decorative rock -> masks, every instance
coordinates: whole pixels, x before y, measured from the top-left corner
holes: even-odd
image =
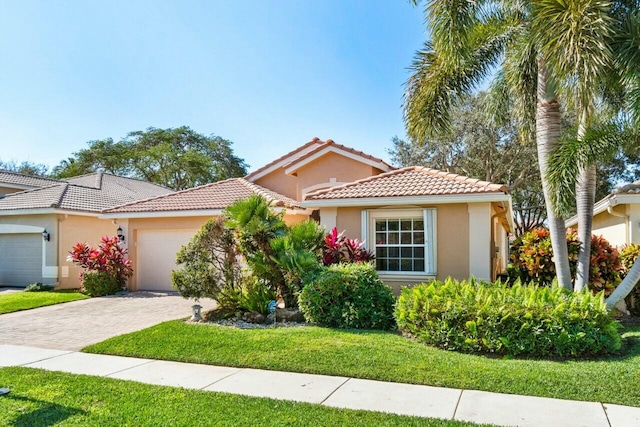
[[[260,324],[265,322],[265,316],[257,312],[253,311],[244,314],[242,318],[245,322]]]
[[[278,322],[287,322],[300,323],[305,321],[304,317],[301,311],[297,309],[287,308],[282,309],[278,308],[276,311],[276,317]]]
[[[275,323],[275,313],[271,313],[267,315],[266,320],[266,324],[270,325]]]

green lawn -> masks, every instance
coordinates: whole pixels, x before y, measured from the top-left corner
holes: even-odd
[[[170,321],[144,330],[113,338],[82,350],[88,352],[229,366],[301,372],[470,389],[640,406],[640,325],[629,327],[624,331],[624,354],[606,359],[579,361],[513,360],[491,358],[445,351],[426,346],[393,333],[369,331],[348,331],[314,327],[242,330],[228,327],[188,324],[181,321]]]
[[[0,314],[8,313],[62,303],[84,299],[89,297],[76,291],[66,290],[62,291],[34,292],[26,292],[12,293],[0,295]]]
[[[13,426],[43,426],[58,425],[81,426],[197,426],[204,425],[227,426],[328,426],[341,425],[358,426],[473,426],[477,424],[331,408],[312,404],[288,402],[269,399],[148,385],[120,380],[44,371],[35,369],[14,367],[0,369],[1,386],[11,388],[11,393],[0,397],[0,425]]]

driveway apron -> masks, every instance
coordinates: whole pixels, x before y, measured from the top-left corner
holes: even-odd
[[[95,298],[0,315],[0,344],[11,344],[53,349],[77,351],[84,347],[104,340],[111,337],[143,329],[165,321],[182,318],[190,316],[193,300],[186,300],[176,294],[141,292],[137,292],[124,295]],[[215,302],[211,300],[201,300],[200,305],[206,310],[214,308]]]

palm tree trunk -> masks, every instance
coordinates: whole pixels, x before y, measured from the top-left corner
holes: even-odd
[[[547,177],[547,172],[549,157],[557,147],[561,133],[561,119],[560,108],[554,89],[548,84],[547,73],[543,61],[538,59],[538,100],[536,110],[536,135],[539,166],[545,202],[556,271],[559,286],[572,290],[565,226],[563,218],[557,215],[551,203],[550,188]]]
[[[626,297],[634,288],[640,279],[640,257],[634,263],[632,267],[627,274],[623,281],[619,284],[611,295],[605,301],[607,309],[610,310],[620,301]]]
[[[596,164],[580,168],[576,190],[576,198],[578,225],[578,238],[581,244],[578,259],[574,290],[579,291],[588,285],[590,268],[591,252],[591,241],[593,217],[593,208],[595,201],[596,179]]]

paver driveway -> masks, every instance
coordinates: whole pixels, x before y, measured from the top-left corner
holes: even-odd
[[[0,344],[23,345],[44,348],[78,351],[85,346],[99,342],[111,337],[146,328],[164,321],[190,316],[193,300],[186,300],[176,294],[136,292],[124,295],[95,298],[0,315]],[[207,310],[214,307],[215,302],[211,300],[201,300],[200,304]]]

